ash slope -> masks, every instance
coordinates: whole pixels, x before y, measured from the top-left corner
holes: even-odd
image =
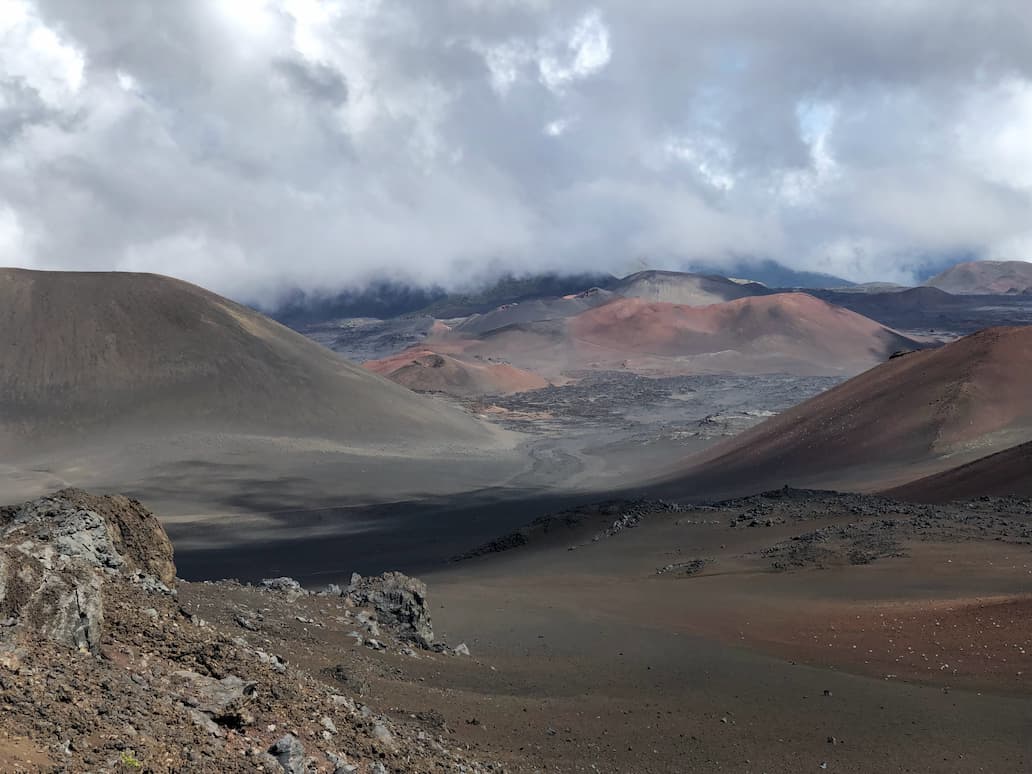
[[[883,361],[895,351],[919,347],[917,343],[872,320],[801,293],[779,293],[698,307],[636,298],[618,298],[568,318],[511,324],[471,336],[460,328],[438,331],[423,342],[417,352],[435,354],[445,363],[447,357],[468,364],[478,361],[508,364],[554,382],[577,372],[618,370],[660,376],[709,373],[762,374],[782,373],[803,376],[852,376]],[[388,374],[395,371],[389,358],[366,365]],[[446,381],[437,379],[441,389],[449,389]]]
[[[772,292],[761,284],[753,282],[741,283],[722,276],[669,271],[648,270],[636,273],[623,278],[608,288],[616,294],[628,298],[638,298],[650,301],[672,303],[693,306],[705,306],[755,296],[768,294]]]
[[[927,285],[955,294],[973,294],[982,295],[1020,293],[1032,293],[1032,263],[1021,261],[977,261],[958,264],[927,281]]]
[[[783,371],[810,374],[855,373],[885,359],[895,350],[915,346],[914,342],[869,319],[799,292],[745,298],[703,307],[648,302],[640,299],[622,299],[582,314],[570,321],[570,335],[578,344],[605,351],[677,357],[706,355],[714,358],[729,371]]]
[[[464,335],[478,336],[513,325],[565,319],[610,302],[616,298],[614,293],[598,288],[593,288],[580,293],[559,298],[542,298],[503,305],[482,314],[475,314],[455,325],[454,330]]]
[[[538,731],[540,768],[567,771],[710,771],[806,772],[1027,770],[1032,757],[1030,739],[1018,730],[1032,718],[1032,633],[1028,579],[1032,541],[1028,500],[993,500],[945,506],[903,504],[880,497],[778,489],[759,496],[695,507],[658,502],[612,502],[555,514],[483,549],[429,580],[442,607],[434,623],[454,637],[476,632],[476,649],[503,673],[505,697],[495,696],[495,707],[512,706],[518,719],[529,694],[546,705],[557,739]],[[476,710],[490,729],[505,727],[505,715]],[[528,676],[515,692],[510,671]]]
[[[120,273],[75,273],[4,270],[0,273],[0,325],[9,339],[0,352],[0,491],[10,498],[26,498],[63,485],[127,491],[161,504],[163,512],[222,514],[226,504],[251,503],[258,491],[270,494],[261,508],[298,507],[313,498],[338,503],[354,496],[366,501],[493,486],[523,469],[515,438],[453,407],[416,394],[351,363],[305,337],[243,307],[193,285],[155,275]],[[441,466],[465,459],[462,476],[441,477]]]
[[[1032,370],[1032,327],[987,329],[935,350],[917,352],[895,358],[716,447],[691,462],[687,471],[673,476],[662,486],[674,492],[736,493],[781,485],[876,489],[900,484],[1032,439],[1032,392],[1026,387]]]
[[[486,436],[480,424],[460,413],[441,408],[346,361],[304,337],[244,307],[195,286],[162,276],[124,273],[76,273],[5,270],[0,274],[0,323],[11,344],[0,351],[0,390],[3,420],[0,447],[55,440],[102,425],[148,435],[164,425],[241,432],[305,434],[361,443],[441,437],[470,441]]]
[[[942,502],[988,496],[1012,496],[1032,498],[1032,441],[931,476],[920,479],[887,492],[890,497],[921,502]]]
[[[365,363],[364,367],[412,390],[423,392],[441,392],[456,396],[466,397],[507,394],[546,387],[550,383],[538,375],[505,363],[493,363],[480,360],[463,360],[456,357],[420,347],[412,347],[393,356]]]

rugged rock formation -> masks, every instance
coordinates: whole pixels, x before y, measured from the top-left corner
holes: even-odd
[[[424,648],[430,648],[435,640],[427,599],[426,585],[421,581],[398,572],[386,572],[380,576],[364,578],[356,573],[352,577],[350,586],[343,591],[343,596],[355,606],[372,608],[380,624],[393,629],[400,638],[409,640]]]
[[[433,638],[424,583],[396,573],[361,580],[334,595],[311,595],[289,578],[272,579],[259,590],[230,582],[191,584],[176,582],[171,544],[157,519],[136,501],[70,490],[0,510],[0,757],[2,771],[273,772],[355,774],[486,770],[462,751],[449,748],[438,727],[422,726],[414,714],[403,726],[363,705],[339,679],[328,684],[291,661],[295,646],[274,643],[267,635],[288,632],[299,624],[326,631],[338,622],[337,637],[348,640],[347,628],[364,620],[394,647],[360,636],[333,653],[345,675],[368,659],[408,657],[422,659],[449,658],[430,652],[415,653],[408,641],[428,647]],[[201,618],[236,593],[262,605],[250,629],[226,619],[219,624]],[[317,603],[321,621],[299,615],[299,603]],[[287,657],[267,652],[277,646]]]
[[[18,506],[0,508],[0,650],[14,652],[36,637],[94,652],[98,650],[104,616],[102,588],[107,575],[121,576],[165,592],[176,577],[170,541],[156,518],[135,501],[122,497],[98,497],[76,490],[65,490]]]

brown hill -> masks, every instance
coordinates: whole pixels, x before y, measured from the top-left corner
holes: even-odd
[[[363,367],[413,390],[429,392],[440,392],[464,397],[473,396],[506,394],[545,387],[549,385],[548,381],[536,374],[505,363],[493,363],[475,359],[462,358],[423,347],[413,347],[390,357],[364,363]]]
[[[1032,290],[1032,262],[1018,261],[976,261],[958,264],[927,281],[925,284],[955,294],[999,294],[1022,293]]]
[[[940,473],[925,477],[886,492],[888,496],[899,499],[921,502],[944,502],[986,496],[1012,496],[1032,498],[1032,442],[1028,442]]]
[[[667,486],[678,491],[738,492],[755,491],[782,485],[875,489],[902,483],[1032,439],[1032,390],[1027,389],[1032,372],[1032,327],[988,329],[935,350],[916,352],[890,360],[702,454],[685,473],[672,476]]]
[[[5,346],[0,349],[0,449],[58,440],[100,428],[151,435],[163,428],[314,436],[360,443],[443,437],[469,440],[484,436],[480,424],[460,412],[446,410],[335,355],[327,349],[249,309],[185,282],[149,274],[44,272],[8,269],[0,270],[0,326],[5,332]]]
[[[885,360],[894,351],[920,345],[869,319],[801,293],[783,293],[699,307],[621,297],[568,318],[518,322],[475,334],[460,327],[436,331],[422,343],[440,357],[454,356],[468,364],[478,360],[505,362],[553,381],[577,370],[627,370],[648,374],[721,373],[792,373],[802,375],[853,375]],[[387,366],[374,367],[382,374]]]
[[[739,282],[723,277],[680,272],[649,270],[630,275],[609,286],[612,292],[623,297],[694,306],[703,306],[770,293],[768,289],[759,283]]]
[[[884,360],[893,351],[914,346],[913,342],[873,321],[802,293],[786,293],[747,298],[703,307],[697,307],[625,298],[578,315],[569,321],[569,334],[586,356],[604,352],[620,353],[624,357],[701,357],[698,364],[731,371],[782,371],[817,374],[856,373]]]

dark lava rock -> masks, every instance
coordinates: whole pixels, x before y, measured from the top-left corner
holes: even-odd
[[[434,637],[425,583],[398,572],[386,572],[379,576],[364,578],[356,573],[352,576],[351,583],[342,595],[355,606],[372,608],[379,623],[395,632],[399,638],[411,641],[425,649],[432,647]]]

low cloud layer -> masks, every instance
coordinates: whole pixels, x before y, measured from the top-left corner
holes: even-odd
[[[382,275],[454,285],[504,269],[631,270],[642,260],[655,267],[773,258],[797,268],[830,272],[855,280],[905,280],[950,256],[1032,260],[1032,7],[1024,0],[908,0],[864,3],[734,0],[715,5],[694,0],[445,0],[433,4],[418,0],[132,0],[0,0],[0,264],[45,268],[145,270],[172,274],[240,298],[269,301],[286,287],[332,290]]]

